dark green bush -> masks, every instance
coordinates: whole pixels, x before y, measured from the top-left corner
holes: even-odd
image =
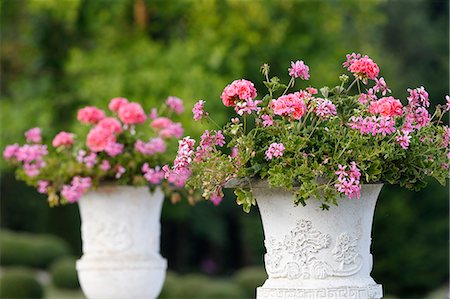
[[[251,297],[246,296],[245,291],[238,285],[228,281],[224,280],[220,281],[221,280],[214,280],[206,285],[201,292],[199,292],[195,298],[202,299],[212,299],[210,298],[219,299],[233,299],[254,298],[253,296]]]
[[[208,284],[212,283],[212,279],[202,275],[191,274],[189,275],[184,275],[178,280],[177,284],[172,286],[170,290],[172,297],[170,298],[185,299],[199,298],[199,295],[203,293],[207,288]]]
[[[0,278],[0,298],[25,298],[29,299],[31,298],[35,299],[39,298],[43,298],[44,291],[42,286],[35,277],[34,271],[24,268],[12,268],[4,271]]]
[[[235,273],[234,279],[233,279],[236,283],[238,285],[244,290],[247,297],[254,298],[256,294],[256,288],[261,286],[267,278],[267,275],[262,267],[248,267],[242,269]]]
[[[1,249],[0,254],[0,264],[4,266],[15,265],[46,269],[53,261],[62,256],[69,255],[70,250],[68,244],[63,240],[55,236],[49,235],[40,235],[25,233],[19,233],[6,230],[0,230],[0,245]]]
[[[79,289],[80,287],[77,274],[75,265],[76,261],[76,257],[61,257],[52,264],[50,268],[50,272],[54,286],[65,289]]]

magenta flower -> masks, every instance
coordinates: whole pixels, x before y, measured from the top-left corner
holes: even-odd
[[[122,177],[122,176],[126,171],[125,167],[121,166],[123,165],[118,165],[117,169],[116,170],[115,178],[118,179],[121,177]]]
[[[291,62],[291,68],[288,69],[289,73],[290,76],[294,78],[299,78],[303,80],[308,80],[309,78],[309,68],[302,60],[298,61],[298,60],[295,62]]]
[[[385,96],[387,91],[388,92],[391,93],[391,90],[388,88],[386,83],[383,77],[378,78],[380,79],[376,78],[375,79],[375,83],[376,81],[375,87],[374,85],[373,89],[376,93],[381,92],[383,96]]]
[[[90,130],[90,131],[87,136],[86,143],[87,147],[91,150],[95,152],[99,152],[105,150],[105,149],[109,144],[113,143],[117,140],[116,139],[114,135],[110,130],[102,128],[103,127],[95,127]]]
[[[448,95],[445,96],[446,102],[446,111],[450,111],[450,96]]]
[[[112,133],[121,133],[122,131],[122,126],[120,122],[116,119],[112,117],[108,117],[103,119],[96,125],[111,132]]]
[[[110,157],[114,157],[121,154],[123,152],[124,146],[125,145],[116,142],[112,142],[108,144],[107,145],[104,150]]]
[[[220,204],[223,199],[224,196],[222,191],[221,188],[219,188],[211,195],[210,199],[212,203],[216,206]]]
[[[193,119],[197,121],[203,118],[208,116],[208,113],[204,111],[204,107],[205,101],[201,100],[198,101],[198,102],[194,104],[194,106],[192,110],[193,115]]]
[[[285,149],[284,145],[281,143],[272,143],[272,145],[271,143],[265,153],[266,159],[267,160],[271,160],[275,157],[282,157]]]
[[[75,202],[84,195],[91,186],[92,184],[92,179],[89,177],[83,177],[75,176],[72,180],[70,185],[63,185],[61,192],[61,194],[68,202],[73,203]]]
[[[163,139],[159,138],[155,138],[151,139],[146,143],[141,140],[137,140],[134,146],[136,151],[137,151],[145,155],[154,155],[158,153],[164,153],[166,150],[166,145]]]
[[[357,54],[357,55],[353,53],[350,57],[347,54],[347,61],[344,65],[348,70],[354,74],[354,76],[366,82],[367,78],[374,80],[378,76],[379,72],[379,68],[377,64],[371,59],[366,55],[363,57],[361,57],[361,54]]]
[[[160,137],[165,139],[170,138],[181,138],[183,135],[184,130],[183,129],[181,123],[175,123],[171,122],[168,126],[160,131],[159,134]]]
[[[351,162],[350,165],[349,170],[346,171],[347,166],[338,165],[338,170],[335,172],[338,176],[338,183],[334,184],[338,192],[343,193],[351,199],[356,196],[358,199],[360,196],[360,192],[361,188],[360,181],[361,173],[355,162]]]
[[[173,96],[169,96],[166,101],[166,105],[173,111],[177,114],[179,115],[180,114],[184,111],[184,107],[183,102],[182,100],[178,98]]]
[[[100,169],[106,172],[107,171],[111,168],[111,166],[108,160],[103,160],[101,164],[100,165]]]
[[[36,127],[34,128],[32,128],[25,132],[25,135],[27,142],[32,143],[39,143],[42,141],[41,134],[41,129]]]
[[[44,180],[40,180],[36,183],[38,184],[37,189],[38,192],[42,194],[48,193],[47,192],[49,186],[49,182]]]
[[[165,175],[163,170],[158,166],[157,166],[154,168],[150,168],[147,162],[142,167],[141,169],[144,175],[144,178],[150,183],[155,185],[161,183],[161,182],[164,178]]]
[[[388,116],[390,117],[397,116],[401,116],[403,112],[403,107],[400,101],[391,96],[389,97],[384,97],[376,101],[373,101],[370,103],[369,112],[373,114],[380,114],[384,116]]]
[[[9,145],[6,146],[3,153],[3,156],[5,160],[9,160],[13,158],[16,158],[16,156],[20,148],[20,147],[16,142],[15,144]]]

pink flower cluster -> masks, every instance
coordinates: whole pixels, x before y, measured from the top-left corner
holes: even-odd
[[[114,157],[123,153],[124,145],[116,142],[112,142],[107,145],[104,150],[110,157]]]
[[[395,141],[404,149],[408,149],[410,143],[411,137],[411,136],[405,133],[405,134],[397,136],[396,135]]]
[[[426,107],[430,106],[428,93],[426,91],[423,86],[415,89],[408,89],[409,94],[408,98],[408,104],[405,108],[405,120],[402,129],[403,133],[411,133],[415,129],[419,129],[429,124],[431,120],[431,117]]]
[[[216,206],[220,204],[223,199],[224,195],[222,189],[223,188],[217,188],[213,193],[210,198],[211,202]]]
[[[77,201],[81,196],[85,194],[91,186],[92,184],[92,179],[89,177],[85,177],[75,176],[72,180],[70,185],[63,185],[61,190],[61,194],[68,202],[73,203]]]
[[[116,139],[116,138],[113,132],[109,130],[102,127],[96,126],[90,130],[87,136],[86,143],[87,147],[91,150],[95,152],[99,152],[105,150],[105,149],[109,144],[114,143],[115,143]]]
[[[296,62],[291,62],[291,68],[288,69],[289,73],[290,76],[294,78],[299,78],[303,80],[308,80],[309,78],[309,68],[302,60],[300,61],[297,60]]]
[[[147,117],[143,109],[139,103],[130,102],[132,103],[130,103],[125,103],[121,105],[118,111],[118,116],[121,121],[125,124],[130,125],[144,123]]]
[[[337,115],[336,107],[331,101],[327,99],[317,98],[316,101],[317,106],[315,107],[314,111],[316,115],[325,119],[329,118],[329,117]]]
[[[27,176],[32,177],[39,175],[41,168],[45,167],[44,157],[48,154],[47,146],[39,144],[27,144],[20,146],[16,144],[6,146],[2,156],[7,160],[14,160],[21,163],[25,172]]]
[[[41,129],[36,127],[34,128],[32,128],[25,132],[26,141],[30,143],[40,143],[42,140],[41,133]]]
[[[393,118],[381,116],[379,117],[373,116],[367,117],[357,116],[359,117],[352,116],[350,119],[349,126],[353,129],[357,129],[363,134],[371,134],[374,136],[378,134],[382,134],[384,136],[392,134],[396,131],[395,126],[395,121]]]
[[[52,142],[53,147],[66,146],[68,147],[72,145],[74,141],[74,134],[63,131],[62,131],[55,136]]]
[[[378,65],[371,59],[366,55],[362,57],[361,54],[352,53],[351,55],[347,53],[347,61],[343,64],[348,70],[354,74],[354,76],[364,81],[368,79],[374,80],[378,75],[380,71]]]
[[[174,161],[175,162],[171,170],[167,164],[162,168],[165,174],[165,178],[172,184],[178,187],[183,187],[186,181],[189,177],[191,173],[190,170],[190,164],[192,161],[192,157],[194,154],[194,150],[195,140],[188,136],[179,141],[179,145],[177,155]]]
[[[137,140],[134,146],[135,150],[145,155],[154,155],[158,153],[164,153],[166,150],[166,145],[163,139],[159,138],[155,138],[151,139],[146,143],[141,140]]]
[[[224,105],[228,107],[232,107],[235,106],[236,102],[239,101],[253,100],[257,95],[257,93],[253,83],[250,81],[243,79],[233,81],[231,84],[226,86],[222,93],[221,98]]]
[[[43,180],[39,180],[37,183],[37,191],[42,194],[43,194],[47,193],[48,189],[48,188],[50,184],[48,181]]]
[[[261,115],[261,119],[263,120],[263,123],[262,123],[264,127],[271,126],[273,125],[273,120],[271,116],[266,114],[262,114],[264,115]]]
[[[385,96],[387,91],[388,92],[391,93],[391,90],[388,88],[386,83],[383,77],[378,78],[380,79],[376,78],[375,77],[375,81],[376,83],[374,87],[373,86],[373,91],[375,91],[375,93],[381,92],[383,96]]]
[[[166,101],[166,105],[173,111],[177,114],[179,115],[179,114],[183,113],[184,109],[183,101],[182,100],[178,98],[173,96],[169,96]]]
[[[85,164],[87,168],[92,168],[96,165],[97,161],[97,154],[95,153],[90,153],[88,156],[85,150],[79,150],[76,158],[79,163],[81,163]]]
[[[154,168],[150,168],[147,162],[142,167],[141,169],[144,175],[144,178],[150,183],[155,185],[161,183],[161,182],[164,178],[165,175],[163,170],[158,166],[157,166]]]
[[[258,112],[259,112],[261,108],[257,106],[262,102],[260,100],[256,100],[248,99],[247,100],[241,101],[236,103],[235,108],[235,110],[237,114],[242,116],[244,114],[251,114],[253,111]]]
[[[129,103],[127,99],[125,98],[117,97],[119,98],[115,98],[111,99],[110,103],[109,103],[108,107],[112,112],[116,112],[117,113],[119,111],[120,107],[124,105]]]
[[[387,117],[401,116],[403,112],[403,107],[400,101],[391,96],[387,97],[384,97],[370,103],[369,112],[373,114],[380,114]]]
[[[209,130],[207,130],[202,134],[200,143],[196,150],[194,161],[201,161],[210,156],[211,151],[213,151],[215,146],[219,146],[221,147],[225,145],[225,138],[221,130],[217,131],[213,131],[213,135]]]
[[[361,173],[355,162],[351,162],[349,169],[347,170],[347,166],[338,165],[338,170],[334,173],[338,175],[338,183],[334,184],[338,192],[343,193],[351,199],[355,197],[360,198],[361,185],[360,182]]]
[[[275,157],[282,157],[285,149],[284,145],[281,143],[272,143],[272,145],[271,143],[265,153],[266,159],[267,160],[271,160]]]
[[[183,129],[181,125],[181,123],[176,123],[172,122],[169,118],[163,117],[157,117],[151,122],[150,126],[155,129],[159,131],[159,136],[164,139],[169,138],[180,138],[183,134]]]
[[[81,123],[90,124],[96,124],[101,120],[105,118],[106,116],[104,111],[93,106],[88,106],[84,108],[83,108],[78,111],[77,118]]]
[[[303,99],[304,93],[298,92],[293,93],[282,96],[275,100],[272,100],[271,104],[274,114],[282,116],[291,116],[295,119],[299,119],[305,114],[306,110],[306,105]]]
[[[193,119],[197,121],[203,118],[208,116],[208,113],[204,111],[204,107],[205,101],[201,100],[196,103],[195,104],[192,110],[193,115]]]
[[[364,105],[373,100],[377,100],[377,96],[375,94],[375,90],[374,92],[373,88],[369,88],[371,89],[368,89],[367,93],[361,93],[361,94],[358,100],[360,103]]]

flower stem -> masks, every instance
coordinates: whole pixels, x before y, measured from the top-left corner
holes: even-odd
[[[288,84],[286,89],[285,90],[282,95],[285,95],[287,91],[288,91],[292,84],[292,87],[294,82],[294,77],[291,77],[291,78]]]
[[[355,79],[349,86],[346,91],[347,94],[353,86],[358,80],[356,77]]]
[[[215,125],[216,125],[219,130],[220,130],[223,128],[221,127],[208,115],[207,116],[208,120],[209,120]]]

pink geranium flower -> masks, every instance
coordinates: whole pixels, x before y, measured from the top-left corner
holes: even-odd
[[[105,129],[111,132],[112,133],[121,133],[122,131],[122,127],[120,122],[115,118],[112,117],[108,117],[103,119],[97,124],[97,126]]]
[[[204,111],[204,107],[205,101],[201,100],[196,103],[195,104],[192,110],[193,114],[193,119],[197,121],[203,118],[208,116],[208,113]]]
[[[41,134],[41,129],[36,127],[34,128],[32,128],[25,132],[25,135],[27,142],[34,143],[39,143],[42,141]]]
[[[298,61],[298,60],[295,62],[291,62],[291,68],[288,69],[289,73],[290,76],[294,78],[299,78],[304,80],[308,80],[309,78],[309,68],[302,60]]]
[[[354,76],[364,81],[364,82],[368,79],[374,80],[378,75],[380,70],[377,64],[365,54],[362,58],[360,54],[354,54],[354,52],[350,58],[347,54],[347,62],[343,65],[348,67],[346,68],[355,75]]]
[[[73,144],[74,140],[74,134],[63,131],[62,131],[55,136],[52,142],[53,147],[66,146],[70,146]]]
[[[121,106],[122,106],[129,103],[127,99],[125,98],[117,97],[119,98],[113,98],[110,102],[108,106],[109,109],[114,112],[118,112]]]
[[[93,106],[88,106],[83,108],[78,111],[77,118],[81,123],[90,124],[95,124],[106,117],[104,111]]]
[[[281,143],[274,143],[270,144],[268,149],[266,150],[265,155],[267,160],[271,160],[275,157],[279,157],[283,156],[283,155],[285,148],[283,144]]]
[[[180,114],[184,111],[184,107],[183,102],[182,100],[178,98],[170,95],[166,101],[166,105],[173,111],[177,114],[179,115]]]
[[[380,114],[384,116],[388,116],[390,117],[397,116],[401,116],[403,112],[403,107],[400,101],[391,96],[389,97],[384,97],[376,101],[373,101],[370,103],[369,112],[373,114]]]
[[[164,129],[168,127],[173,123],[169,118],[163,117],[157,117],[152,121],[150,125],[152,128],[159,129]]]
[[[114,143],[116,139],[115,138],[114,134],[109,130],[105,129],[101,127],[95,127],[90,130],[90,131],[87,136],[86,143],[87,147],[91,150],[95,152],[99,152],[105,150],[105,149],[109,144]]]
[[[291,116],[295,119],[299,119],[305,114],[306,110],[306,104],[302,98],[302,94],[298,92],[294,92],[296,93],[284,95],[277,99],[272,101],[271,105],[274,112],[274,114],[282,116]]]
[[[224,105],[228,107],[232,107],[236,105],[236,101],[245,100],[249,100],[247,99],[253,100],[257,95],[256,89],[254,88],[254,84],[250,81],[243,79],[239,80],[235,80],[230,84],[226,86],[222,93],[221,98]]]
[[[136,103],[132,102],[134,103],[126,103],[120,106],[118,113],[119,118],[123,123],[129,125],[144,123],[147,117],[143,109],[140,104]]]

